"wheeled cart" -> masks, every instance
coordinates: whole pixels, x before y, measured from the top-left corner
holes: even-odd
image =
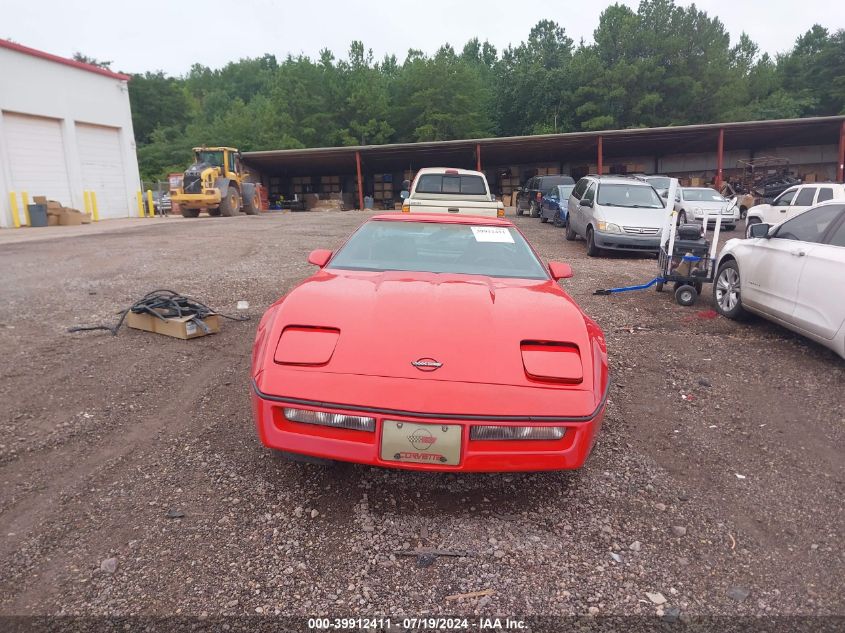
[[[688,306],[694,305],[702,291],[704,283],[712,283],[715,277],[716,253],[721,222],[721,215],[717,215],[711,242],[706,239],[706,229],[709,220],[706,213],[700,226],[698,223],[676,225],[676,214],[673,210],[670,217],[671,222],[668,240],[661,244],[658,256],[659,276],[644,284],[594,291],[598,295],[606,295],[655,287],[658,292],[662,292],[666,284],[673,284],[674,297],[679,305]],[[670,191],[669,200],[673,199],[674,192]]]

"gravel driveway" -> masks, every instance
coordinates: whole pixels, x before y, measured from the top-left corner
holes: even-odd
[[[563,231],[527,218],[513,218],[544,257],[571,262],[576,276],[562,283],[607,334],[613,377],[608,413],[597,447],[583,471],[548,474],[456,475],[393,471],[347,465],[329,468],[285,462],[258,444],[247,397],[249,354],[257,319],[266,306],[312,271],[305,256],[312,248],[337,246],[364,217],[360,212],[323,212],[206,219],[152,219],[144,226],[105,234],[3,245],[0,262],[3,273],[0,324],[0,614],[300,614],[372,614],[665,615],[833,615],[845,613],[843,549],[843,431],[845,420],[845,363],[829,351],[762,320],[739,324],[714,316],[708,285],[700,304],[686,309],[652,290],[609,297],[591,294],[598,288],[649,280],[656,272],[656,260],[645,257],[586,258],[584,242],[564,242]],[[115,338],[103,332],[67,334],[67,326],[112,321],[115,313],[154,288],[173,288],[230,313],[238,300],[249,300],[252,322],[224,322],[221,334],[187,342],[126,329]],[[453,555],[412,555],[416,548],[434,548]]]

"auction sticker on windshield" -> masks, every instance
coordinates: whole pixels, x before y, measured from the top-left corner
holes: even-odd
[[[458,465],[460,461],[461,439],[461,426],[457,425],[431,424],[385,420],[382,428],[381,459],[388,461],[427,463],[442,465]]]
[[[487,226],[472,226],[471,229],[477,242],[487,242],[510,243],[514,243],[514,240],[508,228]]]

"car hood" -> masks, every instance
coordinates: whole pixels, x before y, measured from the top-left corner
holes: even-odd
[[[664,220],[668,212],[665,208],[652,209],[644,208],[635,208],[635,209],[619,207],[601,206],[596,214],[597,219],[623,226],[632,227],[655,228],[662,229],[664,224]]]
[[[496,279],[480,276],[425,273],[336,271],[324,269],[308,279],[272,307],[262,322],[272,321],[272,326],[259,326],[258,340],[266,335],[266,350],[257,365],[259,381],[261,372],[311,372],[509,385],[538,385],[527,374],[523,357],[527,342],[561,343],[573,347],[583,364],[584,378],[580,388],[592,388],[595,340],[602,334],[554,280]],[[326,363],[298,366],[283,362],[274,353],[284,330],[295,326],[335,332]],[[319,348],[331,335],[313,338]],[[411,363],[427,358],[420,369]],[[433,370],[429,361],[443,364]]]

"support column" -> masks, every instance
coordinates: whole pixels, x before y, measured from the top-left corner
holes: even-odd
[[[477,171],[481,171],[482,169],[481,154],[481,149],[480,144],[477,144],[476,147],[477,167]]]
[[[723,164],[724,142],[724,128],[720,128],[719,130],[717,152],[717,166],[716,175],[714,183],[715,189],[719,190],[721,188],[723,177]]]
[[[840,127],[839,146],[838,156],[837,179],[840,182],[845,182],[845,120],[843,120]]]
[[[359,210],[364,210],[364,199],[363,185],[361,163],[360,152],[356,151],[355,155],[356,159],[357,178],[358,190],[358,194]]]
[[[598,137],[597,160],[597,172],[600,177],[603,173],[603,138],[600,134]]]

